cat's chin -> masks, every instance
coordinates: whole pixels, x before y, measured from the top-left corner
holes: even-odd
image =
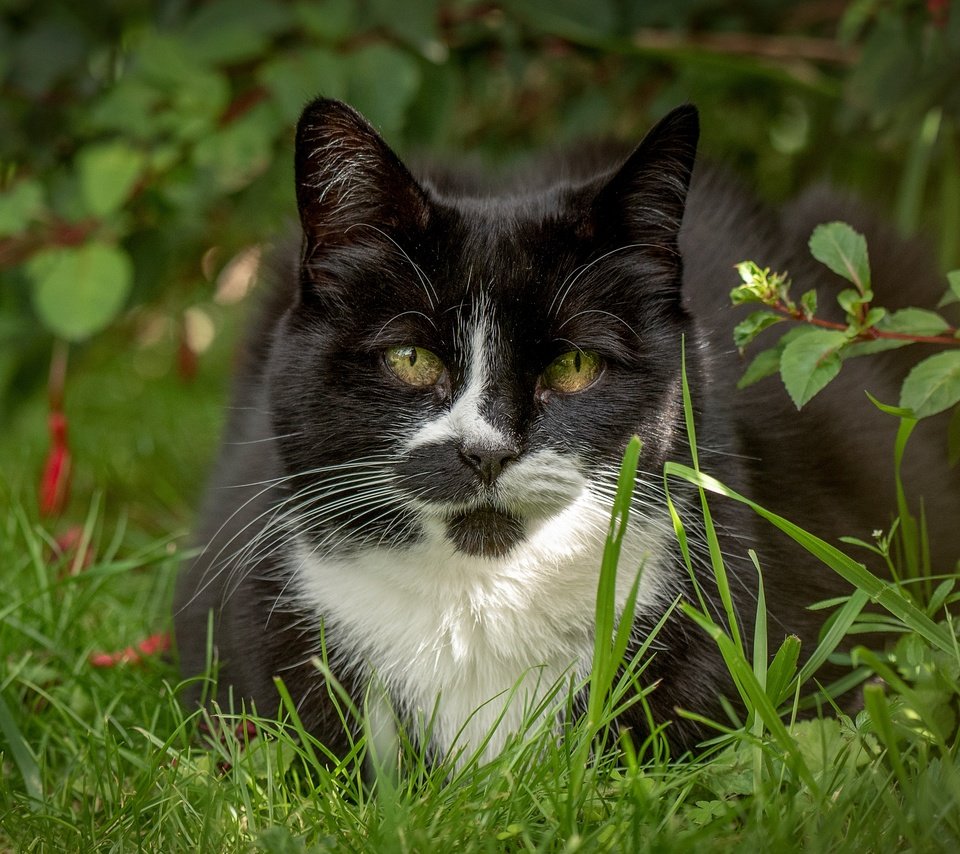
[[[447,534],[458,550],[472,556],[495,557],[502,557],[525,538],[525,528],[520,519],[494,508],[482,508],[458,514],[447,520]]]

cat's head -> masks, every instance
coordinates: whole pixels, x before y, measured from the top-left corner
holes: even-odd
[[[304,111],[296,136],[296,193],[304,233],[297,302],[277,330],[270,373],[271,413],[301,530],[318,550],[374,545],[413,546],[433,537],[466,554],[499,559],[585,499],[607,500],[628,437],[640,434],[647,467],[655,470],[677,440],[680,405],[680,339],[691,328],[681,304],[678,235],[696,150],[698,127],[696,109],[682,106],[660,122],[625,161],[592,178],[574,181],[544,175],[500,195],[466,195],[415,178],[362,116],[340,102],[319,99]]]

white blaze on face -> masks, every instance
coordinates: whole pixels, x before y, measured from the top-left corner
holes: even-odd
[[[406,724],[432,719],[431,746],[440,755],[483,748],[486,758],[496,755],[558,680],[583,678],[589,669],[593,646],[595,600],[617,467],[612,464],[602,483],[593,484],[577,452],[566,443],[562,449],[542,448],[524,453],[497,478],[495,500],[524,519],[526,537],[501,557],[473,556],[457,551],[446,536],[445,515],[454,507],[410,500],[423,519],[423,539],[403,549],[380,544],[339,555],[322,555],[302,536],[296,542],[294,585],[301,598],[328,630],[331,665],[364,679],[374,677],[379,690],[374,733],[385,741],[380,750],[389,750],[391,734],[385,700],[388,695]],[[466,365],[465,379],[446,412],[421,426],[403,443],[407,450],[451,442],[491,448],[510,446],[512,438],[482,415],[485,402],[496,393],[493,368],[500,353],[499,330],[485,300],[481,298],[459,334]],[[637,598],[640,610],[671,595],[660,571],[670,533],[666,526],[634,521],[625,535],[617,585],[617,613],[622,609],[640,566],[645,565]]]
[[[407,451],[427,445],[456,442],[477,447],[497,448],[511,445],[510,437],[481,415],[481,405],[486,395],[492,392],[492,366],[499,353],[499,332],[486,299],[482,297],[477,301],[470,326],[461,331],[460,343],[466,354],[467,367],[464,384],[456,395],[449,411],[427,423],[413,434],[404,445]]]

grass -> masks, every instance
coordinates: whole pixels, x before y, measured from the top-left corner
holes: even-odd
[[[36,518],[31,482],[42,452],[42,406],[26,407],[0,447],[18,461],[0,494],[0,559],[5,587],[0,613],[0,851],[564,851],[587,850],[954,851],[960,849],[960,768],[957,763],[960,653],[949,614],[958,599],[954,577],[928,581],[929,596],[909,580],[897,585],[877,580],[843,553],[755,507],[858,588],[848,600],[830,603],[835,611],[813,660],[827,659],[846,634],[881,626],[899,640],[885,655],[854,649],[865,709],[852,718],[825,707],[822,718],[797,723],[795,713],[816,685],[812,666],[798,667],[795,640],[769,650],[761,598],[755,637],[740,637],[729,613],[721,625],[694,602],[677,605],[718,643],[748,709],[743,724],[718,723],[716,738],[695,757],[671,758],[660,732],[639,743],[609,727],[620,704],[641,701],[642,659],[621,667],[626,636],[617,632],[610,605],[617,550],[633,476],[629,453],[614,514],[597,604],[598,638],[586,716],[566,727],[562,738],[532,709],[530,724],[495,762],[434,766],[402,739],[371,780],[367,738],[358,737],[349,756],[336,759],[301,731],[291,705],[275,720],[211,719],[182,709],[180,680],[172,663],[159,656],[106,669],[91,666],[92,653],[121,648],[169,626],[172,588],[198,484],[190,479],[215,442],[222,376],[204,376],[190,388],[168,378],[146,381],[146,393],[113,388],[110,400],[95,391],[117,380],[108,356],[91,353],[73,389],[73,424],[100,423],[101,436],[78,434],[74,452],[92,465],[131,466],[126,472],[79,468],[75,502],[68,512],[95,557],[88,567],[74,554],[56,556],[55,533]],[[700,488],[705,519],[712,500],[745,500],[700,471],[671,465],[668,484],[682,479]],[[138,425],[134,445],[121,429],[111,438],[103,419]],[[547,703],[566,708],[570,686],[559,685]],[[724,572],[719,549],[712,552],[721,592]],[[865,616],[867,602],[879,605],[879,613]]]

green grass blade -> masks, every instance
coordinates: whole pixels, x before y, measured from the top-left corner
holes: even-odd
[[[836,614],[816,649],[804,663],[797,678],[797,684],[802,685],[822,666],[843,640],[869,600],[868,594],[864,590],[857,588],[845,604]]]
[[[24,738],[3,696],[0,693],[0,731],[3,735],[11,756],[23,780],[25,790],[30,800],[31,809],[37,809],[43,802],[43,790],[39,766],[28,744]]]
[[[627,603],[631,610],[621,615],[621,622],[629,623],[626,637],[616,632],[616,579],[623,538],[627,528],[637,469],[642,446],[639,437],[635,436],[628,442],[620,468],[609,528],[602,559],[595,606],[595,631],[592,664],[588,690],[587,713],[583,738],[571,760],[570,782],[567,800],[567,823],[572,829],[576,824],[576,812],[586,773],[586,768],[594,738],[603,726],[604,710],[617,669],[622,659],[615,654],[622,642],[625,649],[633,619],[633,608],[639,581],[639,571]]]
[[[883,687],[875,684],[869,684],[864,686],[863,694],[865,707],[870,716],[876,734],[886,749],[888,758],[901,786],[908,785],[908,776],[899,749],[889,708]]]
[[[767,614],[763,579],[757,556],[754,550],[750,548],[749,555],[758,574],[758,591],[754,632],[753,662],[754,672],[759,683],[766,691],[768,674],[767,661],[768,649],[767,626]]]
[[[638,437],[634,436],[629,442],[625,451],[619,474],[616,494],[602,560],[596,600],[594,649],[588,706],[588,720],[591,726],[595,726],[600,718],[602,707],[614,673],[619,662],[614,656],[614,636],[616,617],[616,588],[617,570],[624,535],[628,524],[630,508],[642,444]],[[632,613],[628,616],[632,623]]]
[[[698,486],[706,539],[712,568],[718,591],[724,610],[731,636],[738,649],[743,653],[744,648],[734,607],[727,574],[714,524],[704,489]],[[681,355],[681,371],[682,393],[685,420],[694,470],[699,471],[695,426],[691,393],[688,381],[686,366],[685,345],[684,340]]]
[[[835,547],[732,490],[711,476],[698,472],[683,464],[669,462],[664,465],[667,473],[744,504],[786,534],[852,585],[864,591],[872,599],[904,622],[909,628],[922,636],[939,649],[949,652],[953,650],[953,640],[945,627],[934,623],[924,612],[906,598],[898,588],[882,580],[868,571],[865,566],[855,561]]]
[[[794,692],[790,686],[794,679],[801,647],[800,639],[795,635],[789,635],[783,641],[767,671],[766,691],[772,702],[779,706],[784,700]]]
[[[920,693],[912,688],[889,666],[870,650],[859,646],[854,652],[855,661],[864,663],[889,686],[906,701],[932,735],[942,750],[947,752],[946,740],[934,714],[930,710]]]
[[[806,764],[797,744],[787,729],[770,699],[757,679],[752,668],[733,641],[717,624],[685,602],[680,608],[713,638],[748,708],[761,718],[767,729],[790,760],[794,770],[814,794],[819,792],[819,786]]]

